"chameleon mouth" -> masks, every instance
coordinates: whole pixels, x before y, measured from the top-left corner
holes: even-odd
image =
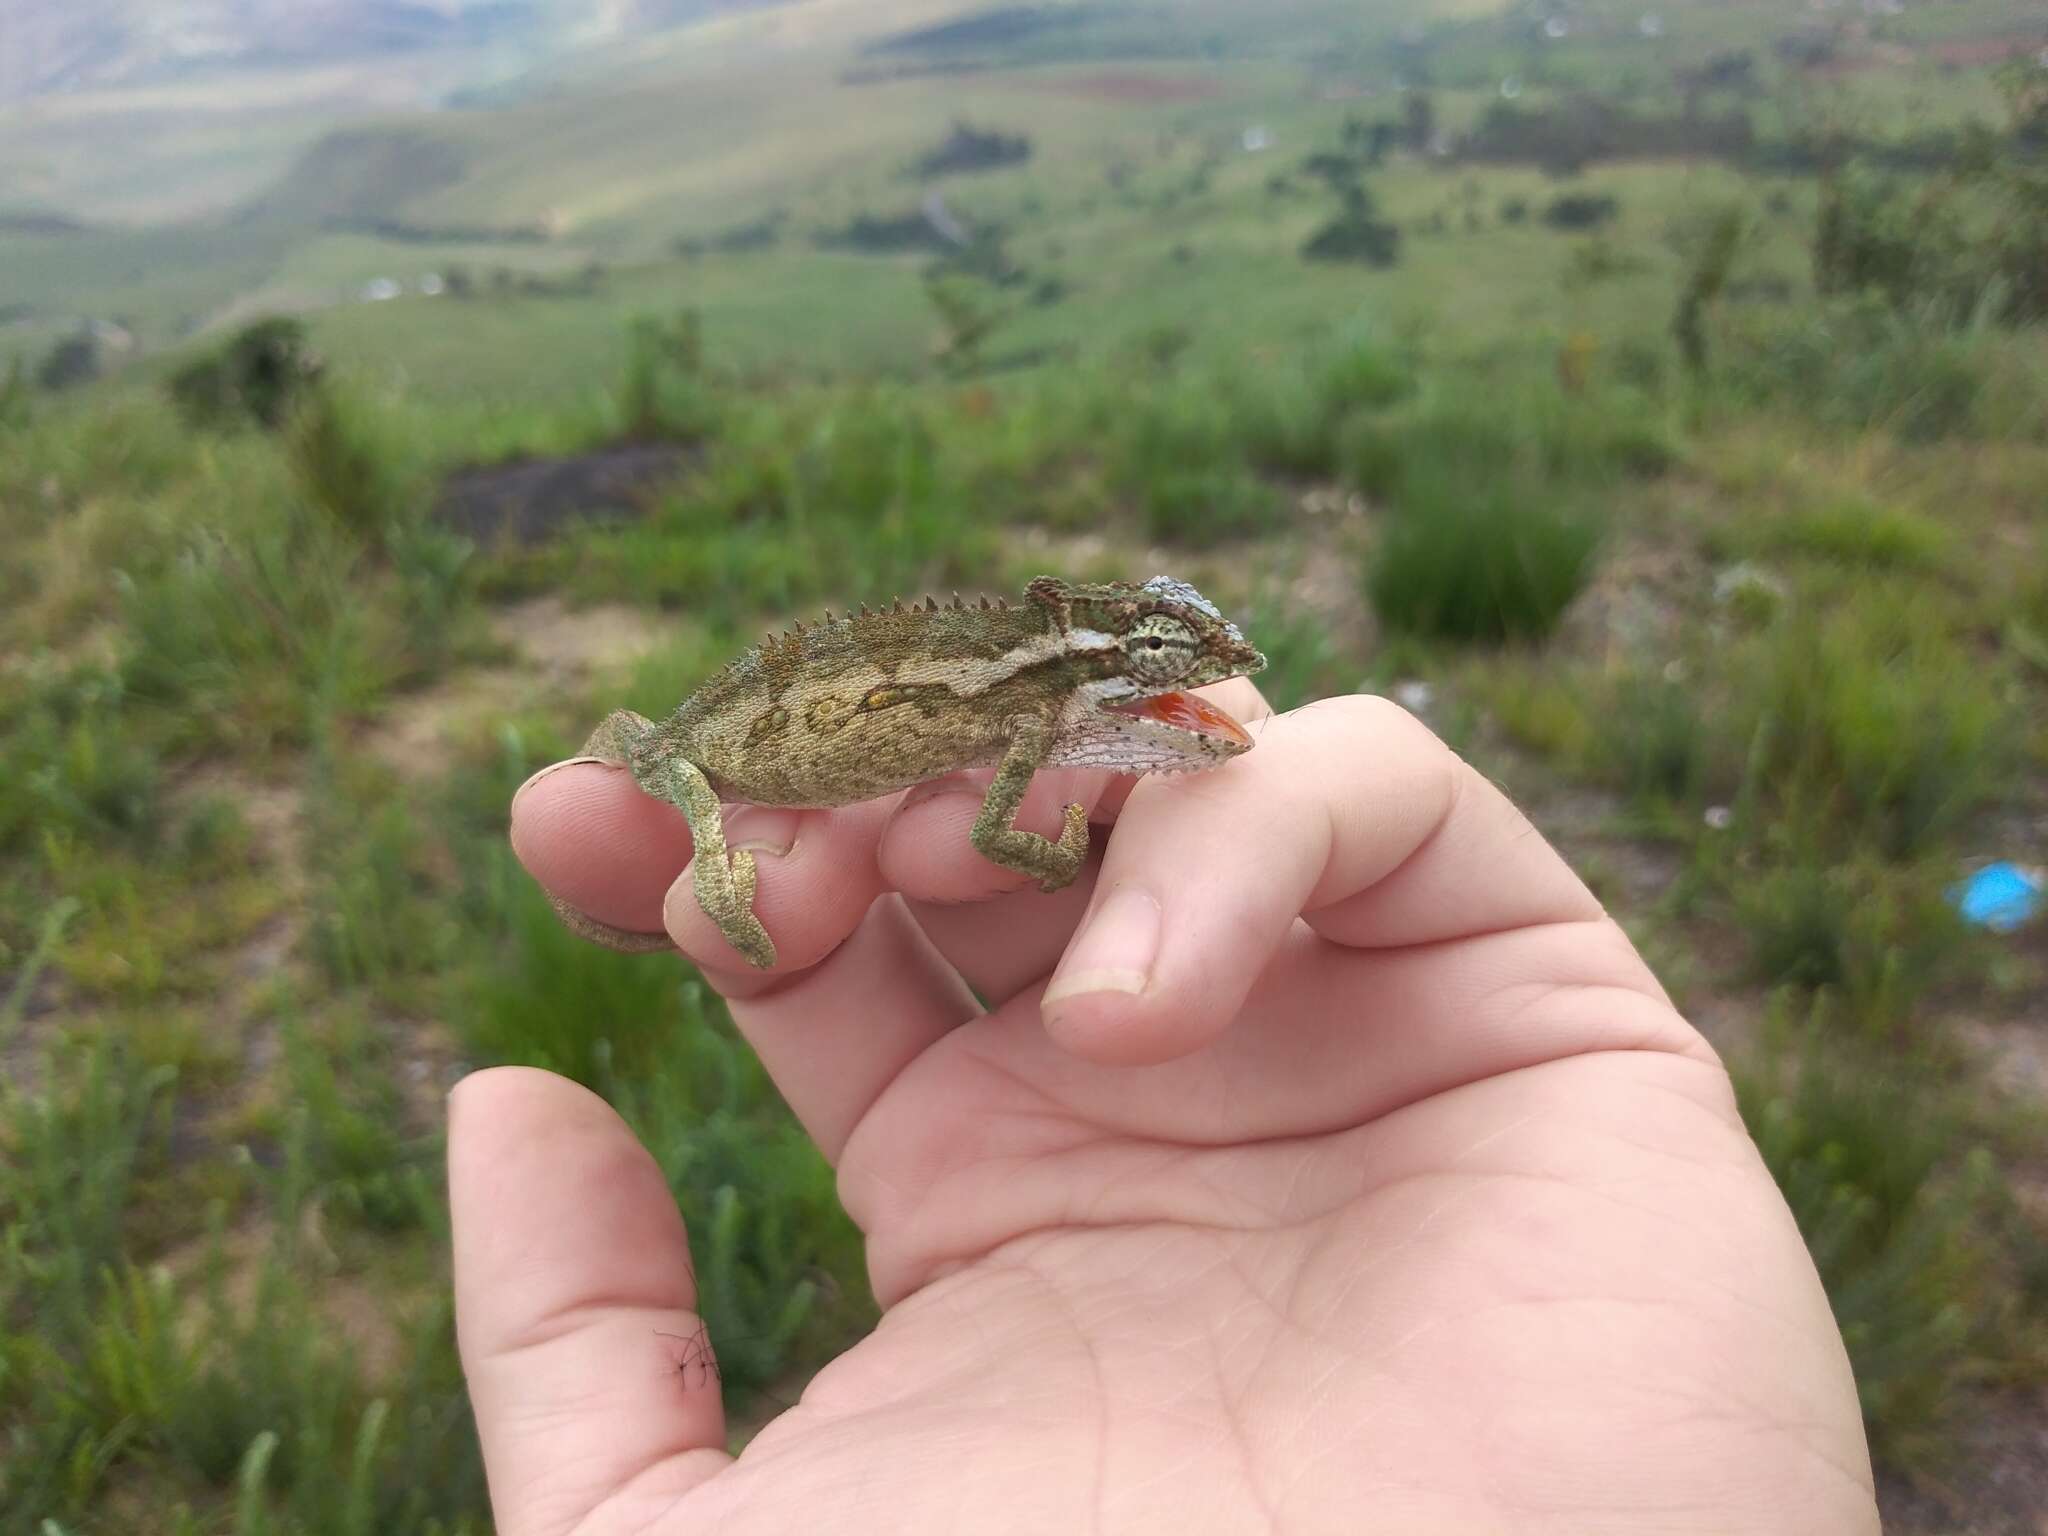
[[[1237,748],[1249,748],[1253,743],[1251,737],[1234,718],[1200,698],[1188,693],[1170,692],[1138,700],[1109,706],[1113,710],[1197,736],[1224,741]]]

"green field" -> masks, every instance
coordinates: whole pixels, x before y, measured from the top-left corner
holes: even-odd
[[[504,845],[511,791],[621,703],[654,715],[766,625],[866,600],[1174,570],[1247,618],[1277,708],[1351,692],[1394,693],[1522,805],[1606,902],[1732,1069],[1747,1119],[1815,1254],[1855,1364],[1889,1529],[2030,1531],[2048,1491],[2033,1434],[2048,1387],[2048,920],[1998,935],[1959,922],[1946,893],[1986,858],[2048,863],[2048,284],[2030,258],[2048,239],[2048,5],[1972,0],[1881,15],[1732,2],[1575,6],[1559,38],[1528,8],[1198,4],[1113,6],[1000,43],[872,45],[953,15],[942,5],[761,7],[516,73],[450,57],[364,77],[256,72],[0,106],[0,214],[62,214],[76,229],[0,220],[0,1331],[0,1528],[52,1536],[484,1532],[489,1515],[450,1328],[441,1100],[462,1072],[495,1062],[546,1065],[602,1092],[653,1148],[690,1226],[738,1442],[875,1319],[860,1246],[831,1178],[711,993],[676,961],[620,959],[568,937]],[[673,454],[639,512],[526,543],[452,534],[435,510],[451,472],[628,446]],[[295,316],[320,367],[273,423],[174,404],[172,381],[270,315]],[[1574,168],[1472,152],[1504,105],[1582,146],[1589,95],[1614,139]],[[909,169],[961,120],[1030,141],[1021,162],[922,176]],[[1397,231],[1390,262],[1305,258],[1351,199],[1357,219]],[[85,321],[122,327],[90,382],[37,379]],[[959,250],[919,225],[929,195],[975,237]],[[1739,117],[1745,147],[1688,147]]]

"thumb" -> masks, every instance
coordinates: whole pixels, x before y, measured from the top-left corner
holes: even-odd
[[[457,1332],[500,1536],[637,1530],[727,1463],[724,1416],[715,1365],[695,1306],[696,1290],[683,1224],[656,1164],[606,1103],[569,1080],[531,1069],[503,1068],[472,1074],[450,1095],[448,1153]]]

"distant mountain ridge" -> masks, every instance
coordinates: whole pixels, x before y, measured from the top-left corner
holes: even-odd
[[[275,63],[324,63],[385,54],[501,43],[543,49],[567,43],[605,40],[682,24],[722,11],[785,3],[789,0],[173,0],[0,0],[0,102],[55,92],[137,85],[219,70]]]

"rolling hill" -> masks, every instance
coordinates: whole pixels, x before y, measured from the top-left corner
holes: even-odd
[[[689,24],[724,10],[756,8],[788,0],[188,0],[170,10],[147,0],[6,0],[0,7],[0,28],[11,45],[0,52],[0,103],[46,93],[149,85],[247,67],[336,62],[426,51],[510,45],[537,60],[557,49]]]

